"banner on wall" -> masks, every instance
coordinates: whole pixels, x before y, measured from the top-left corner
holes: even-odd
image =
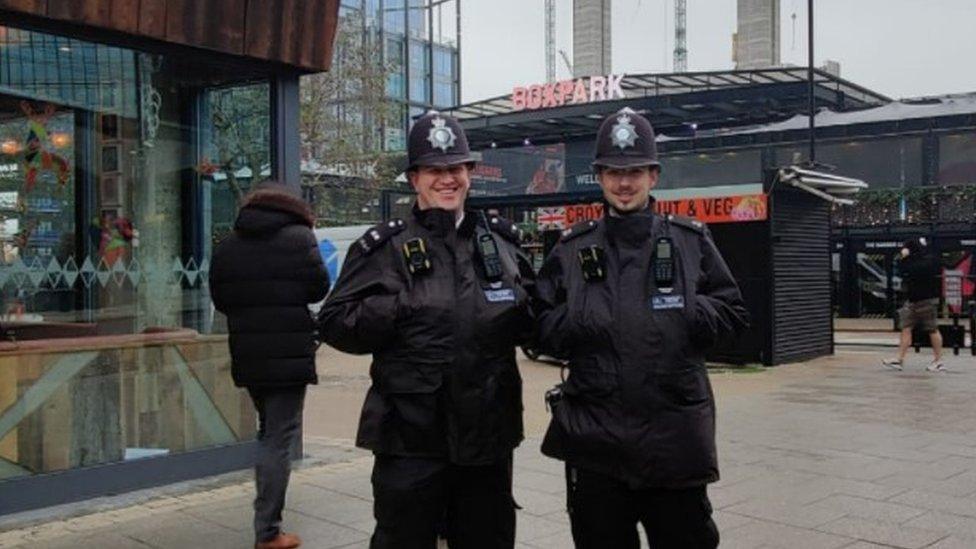
[[[655,209],[658,213],[679,215],[694,218],[709,224],[737,222],[764,221],[768,218],[768,209],[767,196],[763,194],[684,199],[669,201],[659,201],[655,203]]]
[[[738,222],[765,221],[768,217],[767,196],[763,194],[685,199],[655,202],[655,211],[661,214],[672,214],[691,217],[710,224]],[[585,221],[600,219],[604,214],[604,203],[592,203],[543,208],[538,209],[536,218],[540,229],[563,229]]]

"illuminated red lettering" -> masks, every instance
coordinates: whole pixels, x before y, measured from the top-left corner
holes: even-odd
[[[534,85],[529,87],[528,91],[527,108],[530,109],[539,109],[542,105],[542,87],[538,85]]]
[[[594,76],[590,78],[590,88],[589,101],[596,101],[598,95],[600,100],[606,100],[606,80],[604,77]]]
[[[561,106],[565,104],[568,98],[572,96],[574,88],[574,82],[571,80],[567,80],[559,83],[558,86],[559,89],[557,97],[558,103]]]
[[[558,105],[555,94],[557,85],[555,84],[547,84],[544,88],[543,92],[542,105],[543,108],[554,107]]]
[[[573,103],[584,103],[588,102],[588,96],[586,87],[582,78],[575,82],[575,86],[573,96]]]
[[[526,107],[526,98],[527,92],[526,88],[522,87],[515,87],[511,98],[513,105],[513,109],[517,111],[524,110]]]

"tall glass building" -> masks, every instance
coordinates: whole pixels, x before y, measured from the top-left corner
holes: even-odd
[[[383,150],[398,151],[405,149],[407,132],[413,119],[431,108],[446,109],[458,104],[460,99],[460,42],[459,25],[461,0],[342,0],[340,7],[340,25],[361,25],[364,39],[382,41],[377,62],[391,65],[393,69],[387,78],[386,95],[399,106],[399,123],[378,128]],[[336,51],[336,65],[342,65],[343,51]],[[363,116],[365,124],[372,124],[367,115]]]

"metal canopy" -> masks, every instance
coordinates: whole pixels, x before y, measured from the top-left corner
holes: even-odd
[[[806,111],[808,107],[807,68],[793,68],[661,74],[627,75],[621,84],[627,99],[568,105],[544,109],[515,111],[510,96],[504,96],[456,107],[448,112],[462,123],[473,148],[519,145],[527,138],[533,143],[551,143],[593,136],[605,116],[627,106],[647,116],[660,134],[684,138],[696,129],[711,129],[768,123],[785,119]],[[889,103],[890,98],[820,70],[814,70],[817,106],[842,112],[863,109]]]

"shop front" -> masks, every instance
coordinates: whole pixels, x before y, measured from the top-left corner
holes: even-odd
[[[262,51],[258,39],[275,41],[275,34],[250,38],[262,25],[244,25],[245,1],[220,2],[130,2],[133,14],[98,12],[95,0],[66,8],[52,2],[0,2],[0,334],[0,514],[248,466],[256,429],[255,415],[246,394],[232,385],[224,319],[212,309],[207,283],[212,246],[231,229],[239,202],[248,189],[265,179],[298,186],[297,87],[300,73],[328,68],[328,61],[304,59],[297,50]],[[323,19],[312,27],[334,28],[336,3],[323,1],[300,7]],[[202,23],[207,16],[231,16],[229,22]],[[331,46],[331,33],[317,40]]]

